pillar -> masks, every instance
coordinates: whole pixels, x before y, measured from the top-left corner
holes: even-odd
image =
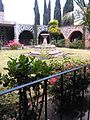
[[[69,47],[70,45],[70,40],[69,39],[65,39],[65,47]]]
[[[19,29],[20,29],[18,25],[16,24],[14,27],[14,39],[15,41],[19,41]]]

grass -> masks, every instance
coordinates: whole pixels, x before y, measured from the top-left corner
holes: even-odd
[[[86,50],[80,49],[74,49],[64,48],[60,48],[58,49],[65,53],[69,55],[67,56],[73,57],[77,57],[81,59],[89,61],[90,64],[90,50],[84,49]]]
[[[24,50],[0,50],[0,73],[4,72],[6,72],[2,69],[7,66],[7,61],[11,60],[10,59],[9,57],[16,58],[21,54],[25,54],[29,53],[30,50],[26,50],[22,49]]]
[[[0,50],[0,73],[1,73],[5,72],[3,68],[7,66],[7,62],[9,59],[9,57],[16,58],[21,54],[26,54],[30,52],[30,49],[24,49],[22,50]],[[64,48],[60,48],[58,49],[66,54],[68,54],[68,56],[73,57],[77,57],[82,59],[85,60],[89,61],[90,64],[90,50],[75,49]]]
[[[21,50],[0,50],[0,73],[5,73],[6,71],[5,72],[3,68],[7,66],[7,62],[9,59],[9,57],[16,58],[21,54],[26,54],[30,52],[30,49],[25,49]],[[78,57],[82,59],[88,60],[90,64],[90,50],[83,50],[75,49],[63,48],[59,48],[59,50],[67,54],[69,55],[67,56],[74,57]],[[6,94],[5,98],[3,95],[3,98],[0,99],[0,102],[6,104],[7,105],[7,103],[16,103],[14,102],[18,101],[18,96],[17,98],[16,91],[12,96],[12,93],[10,97],[10,94],[8,97]],[[8,88],[3,88],[2,84],[1,86],[0,84],[0,89],[1,91],[6,89]],[[9,111],[9,108],[6,106],[5,110],[6,108],[7,110],[8,108],[8,112],[10,112],[10,113],[11,115],[11,111]]]

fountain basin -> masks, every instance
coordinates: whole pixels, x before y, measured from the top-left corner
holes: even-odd
[[[62,55],[62,52],[58,50],[58,49],[55,45],[47,44],[47,37],[50,35],[48,33],[44,33],[40,35],[43,37],[43,41],[42,45],[38,45],[33,48],[30,52],[29,55],[34,56],[39,58],[43,58],[41,57],[45,58],[46,56],[46,58],[51,57],[59,57],[57,56]]]
[[[62,55],[62,52],[58,50],[58,48],[54,45],[50,45],[50,44],[44,47],[43,45],[38,45],[33,48],[30,52],[29,55],[37,57],[40,57],[46,55],[44,56],[48,55],[47,56],[55,57],[59,57],[57,56]]]

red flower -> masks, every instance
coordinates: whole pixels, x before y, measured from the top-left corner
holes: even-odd
[[[54,77],[54,78],[49,79],[49,83],[52,85],[55,85],[59,78],[58,77]]]
[[[16,45],[19,46],[22,45],[17,41],[12,40],[11,42],[11,39],[7,45],[8,47]]]
[[[66,69],[69,69],[70,68],[74,66],[70,63],[67,63],[66,65]]]

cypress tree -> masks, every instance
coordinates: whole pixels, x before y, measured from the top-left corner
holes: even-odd
[[[54,19],[58,20],[58,26],[61,26],[61,9],[60,0],[56,0],[55,4],[54,13]]]
[[[4,8],[3,5],[2,0],[0,0],[0,12],[4,12]]]
[[[82,5],[85,7],[86,7],[85,1],[83,0],[81,0]]]
[[[38,4],[37,0],[35,0],[34,8],[35,20],[35,25],[40,25],[40,16],[39,11]]]
[[[69,12],[71,12],[75,9],[74,8],[73,0],[66,0],[65,7],[64,5],[63,11],[63,15],[64,15]]]
[[[48,13],[47,17],[48,21],[47,19],[48,22],[48,24],[51,19],[51,1],[49,0],[48,6],[48,10],[47,15]]]
[[[48,11],[47,7],[46,0],[44,0],[44,8],[43,21],[43,25],[48,25],[48,18],[47,20],[48,15]]]
[[[90,0],[89,0],[88,4],[90,7]]]

